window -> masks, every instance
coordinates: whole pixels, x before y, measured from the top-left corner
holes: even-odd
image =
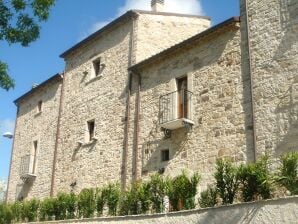
[[[95,136],[95,121],[93,120],[91,120],[87,122],[88,133],[88,137],[87,139],[88,141],[92,141]]]
[[[32,174],[35,174],[36,173],[36,169],[37,155],[38,145],[38,141],[34,141],[33,143],[33,147],[32,160],[32,164],[33,162],[32,167]]]
[[[38,113],[42,112],[42,108],[43,102],[41,101],[39,101],[37,105],[37,113]]]
[[[93,61],[93,65],[95,77],[100,75],[101,71],[101,59],[99,58]]]
[[[161,153],[161,159],[162,163],[164,161],[169,161],[170,157],[169,159],[169,149],[165,149],[167,150],[162,150]]]

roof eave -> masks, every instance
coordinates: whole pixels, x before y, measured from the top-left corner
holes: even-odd
[[[75,45],[64,52],[60,55],[61,58],[65,58],[71,53],[75,50],[84,45],[88,42],[92,40],[96,37],[110,29],[115,25],[130,18],[134,15],[136,15],[136,12],[132,10],[131,10],[129,11],[128,11],[124,14],[113,21],[109,23],[105,26],[92,34]]]
[[[33,88],[15,100],[13,101],[15,105],[17,105],[18,107],[19,102],[25,98],[29,96],[43,87],[49,83],[56,80],[60,80],[59,81],[63,79],[63,74],[58,73],[48,79],[37,86],[38,87]]]

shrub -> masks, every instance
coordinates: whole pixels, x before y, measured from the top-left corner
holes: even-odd
[[[157,213],[161,213],[163,210],[163,201],[168,192],[170,180],[168,178],[164,179],[160,174],[155,174],[150,177],[150,181],[148,183],[148,190],[150,195],[149,198],[152,203],[152,207],[156,214]]]
[[[54,211],[55,204],[55,200],[57,199],[51,198],[45,198],[40,204],[39,213],[39,217],[40,221],[52,220],[52,218],[55,214],[55,209]]]
[[[217,191],[216,187],[208,186],[207,190],[201,192],[199,202],[201,208],[214,207],[217,203]]]
[[[260,160],[255,163],[251,164],[242,164],[239,169],[239,176],[241,184],[242,198],[245,202],[256,200],[260,195],[263,199],[267,199],[271,197],[272,185],[272,178],[269,171],[268,166],[268,156],[263,156]]]
[[[106,199],[103,193],[102,189],[98,188],[96,190],[96,207],[97,215],[98,217],[102,215],[103,213],[103,209],[106,202]]]
[[[21,202],[17,201],[10,206],[10,207],[13,214],[13,218],[14,222],[17,222],[22,221],[22,207],[23,207]]]
[[[117,213],[117,208],[120,197],[120,188],[118,184],[109,184],[107,187],[102,190],[102,195],[106,200],[109,210],[109,215],[116,215]]]
[[[78,209],[79,217],[89,218],[93,217],[95,209],[95,196],[94,189],[83,189],[78,196]]]
[[[119,210],[120,215],[129,215],[142,214],[146,213],[149,209],[150,205],[149,194],[149,185],[150,184],[146,183],[137,182],[132,184],[131,188],[127,191],[122,193],[121,199],[120,202],[120,212]]]
[[[278,178],[279,183],[280,183],[290,191],[292,195],[294,195],[298,194],[298,152],[291,152],[282,156],[281,159],[282,164],[280,170],[280,174]]]
[[[27,219],[27,221],[32,222],[37,220],[38,214],[39,203],[40,203],[37,199],[33,199],[29,201],[24,201],[22,205],[23,205],[22,212],[22,219],[25,220]]]
[[[8,224],[12,223],[13,218],[13,214],[10,206],[9,205],[1,204],[0,205],[0,224]]]
[[[239,184],[237,172],[237,168],[230,162],[232,161],[222,159],[218,159],[216,162],[216,171],[214,175],[216,182],[217,192],[218,190],[219,195],[222,199],[222,204],[232,204],[233,202],[238,189]]]
[[[176,211],[181,210],[187,209],[191,209],[195,208],[195,198],[197,191],[197,186],[199,182],[200,178],[200,177],[196,172],[190,179],[187,175],[185,171],[183,171],[182,174],[174,178],[170,183],[169,192],[169,196],[170,202],[172,206],[172,210]]]
[[[75,217],[76,201],[76,196],[72,193],[68,194],[64,193],[59,193],[57,196],[56,200],[53,201],[55,202],[54,204],[55,210],[54,208],[55,216],[56,220],[61,220],[74,218]],[[89,211],[88,211],[87,212],[83,214],[87,214]],[[89,210],[90,210],[92,209],[90,207]],[[87,208],[86,210],[88,210],[89,209]],[[90,211],[90,213],[93,212],[91,211]],[[93,191],[92,188],[91,191]],[[86,193],[85,196],[87,195]]]

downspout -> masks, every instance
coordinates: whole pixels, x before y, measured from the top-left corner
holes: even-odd
[[[252,64],[251,51],[250,32],[249,18],[248,9],[248,0],[245,0],[245,5],[246,21],[247,47],[248,59],[250,82],[251,99],[252,115],[253,136],[253,148],[254,146],[253,153],[253,158],[255,163],[257,159],[256,151],[257,152],[256,130],[255,119],[255,109],[254,102],[253,87],[254,81],[253,83],[253,78],[252,69],[253,71]]]
[[[134,155],[133,168],[134,166],[133,175],[133,180],[136,181],[138,180],[139,176],[138,164],[139,150],[139,135],[140,127],[139,122],[140,118],[139,113],[140,115],[140,98],[141,80],[141,75],[138,73],[134,75],[137,77],[137,88],[135,106],[136,104],[135,115],[135,123],[134,128],[135,132],[134,141]]]
[[[129,130],[130,110],[130,99],[131,95],[132,79],[132,75],[130,71],[128,71],[128,84],[127,93],[126,108],[125,117],[124,138],[124,144],[123,142],[124,147],[123,148],[121,172],[121,186],[122,190],[126,190],[127,166],[128,146],[128,134]],[[133,64],[133,60],[134,44],[134,40],[135,20],[135,14],[133,14],[132,17],[132,25],[130,35],[129,51],[128,56],[128,69]]]
[[[17,125],[18,121],[19,109],[19,105],[17,105],[17,115],[15,125],[13,137],[12,150],[10,160],[10,165],[8,179],[5,198],[5,203],[8,203],[8,193],[10,181],[11,170],[12,166],[12,161],[14,153],[15,145],[15,141]]]
[[[125,120],[124,137],[124,144],[122,160],[121,175],[121,186],[122,190],[125,190],[126,188],[127,167],[127,161],[128,143],[128,134],[129,128],[130,110],[130,101],[131,91],[132,75],[130,72],[128,75],[128,84],[126,108]]]
[[[65,76],[64,73],[60,75],[62,80],[62,84],[61,88],[60,97],[59,107],[58,116],[57,126],[56,135],[55,145],[54,152],[52,170],[51,186],[50,193],[50,197],[53,197],[54,195],[55,174],[57,159],[58,144],[60,136],[60,127],[61,121],[62,107],[64,95],[64,80]]]

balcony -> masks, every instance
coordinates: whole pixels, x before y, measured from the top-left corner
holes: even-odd
[[[35,156],[33,155],[27,155],[22,157],[21,156],[20,173],[20,178],[25,182],[31,181],[35,179],[36,178],[35,171],[35,163],[36,165]]]
[[[193,123],[191,113],[192,109],[192,97],[193,93],[187,90],[183,89],[182,90],[169,93],[160,97],[159,106],[159,123],[161,127],[167,130],[173,130],[178,129],[184,127],[190,127],[195,124]]]

